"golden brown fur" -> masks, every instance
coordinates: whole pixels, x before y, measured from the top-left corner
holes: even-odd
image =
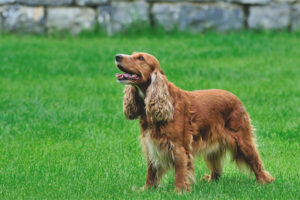
[[[120,55],[116,64],[122,71],[140,76],[140,80],[126,80],[126,86],[124,92],[124,113],[127,119],[134,119],[139,118],[141,129],[141,139],[147,160],[147,174],[145,187],[156,187],[163,174],[171,167],[175,167],[175,188],[178,192],[182,189],[187,190],[190,184],[195,181],[194,174],[194,168],[193,157],[199,154],[203,155],[208,168],[210,169],[210,174],[204,176],[208,181],[213,180],[218,180],[222,173],[223,169],[222,161],[227,150],[231,152],[233,159],[239,164],[243,163],[251,169],[254,173],[258,182],[263,184],[271,182],[275,179],[265,170],[254,142],[253,132],[249,117],[244,106],[236,96],[229,92],[222,90],[211,90],[185,91],[175,86],[173,83],[169,82],[163,72],[157,59],[150,55],[145,53],[134,53],[131,55]]]

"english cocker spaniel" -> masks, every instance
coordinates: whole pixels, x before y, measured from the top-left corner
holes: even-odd
[[[210,174],[203,177],[207,180],[218,180],[222,173],[223,169],[223,160],[228,149],[231,152],[233,160],[238,164],[245,164],[255,175],[258,182],[263,184],[272,182],[275,179],[265,170],[254,141],[253,132],[249,117],[243,104],[236,96],[229,92],[222,90],[214,89],[208,90],[186,91],[176,87],[173,83],[169,82],[160,66],[159,61],[153,56],[146,53],[132,53],[132,55],[119,54],[115,56],[115,62],[118,68],[125,73],[116,75],[118,82],[126,85],[124,92],[123,107],[123,112],[128,120],[139,118],[141,130],[141,140],[147,160],[147,171],[145,188],[157,187],[161,178],[166,171],[171,168],[175,167],[175,188],[179,193],[182,190],[188,190],[190,183],[195,182],[194,173],[194,156],[201,154],[203,155],[207,166],[210,170]]]

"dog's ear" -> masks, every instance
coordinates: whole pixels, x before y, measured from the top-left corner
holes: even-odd
[[[149,87],[147,88],[145,101],[146,109],[146,114],[151,117],[152,120],[156,122],[164,122],[169,121],[173,119],[173,111],[174,109],[171,100],[171,98],[168,87],[168,81],[166,77],[159,71],[154,71],[152,74],[151,79],[151,83]]]
[[[126,85],[124,90],[123,105],[123,111],[126,118],[130,120],[135,119],[140,115],[142,114],[144,105],[143,100],[140,98],[137,90],[136,87],[135,87],[131,85]]]

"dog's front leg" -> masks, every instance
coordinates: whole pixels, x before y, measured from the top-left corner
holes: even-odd
[[[186,155],[184,147],[177,147],[174,152],[175,171],[175,191],[181,193],[181,189],[185,190],[186,191],[188,190],[188,186],[187,167],[187,155]]]

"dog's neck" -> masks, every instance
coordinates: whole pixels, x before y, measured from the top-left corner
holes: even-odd
[[[138,91],[139,97],[142,97],[140,98],[145,99],[146,95],[146,93],[147,89],[151,82],[151,80],[150,80],[145,83],[139,85],[135,84],[130,84],[136,87]]]
[[[133,85],[137,88],[139,96],[143,99],[145,99],[145,95],[141,88],[137,85]]]

